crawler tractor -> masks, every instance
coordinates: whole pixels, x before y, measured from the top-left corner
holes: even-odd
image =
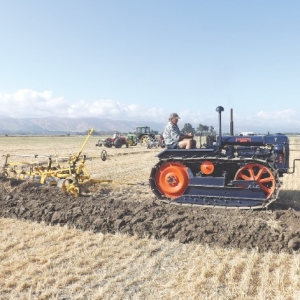
[[[149,180],[151,190],[160,200],[176,204],[199,205],[213,207],[248,209],[264,208],[277,199],[281,183],[279,179],[286,173],[294,173],[295,159],[293,165],[293,171],[289,172],[289,141],[287,136],[282,134],[246,136],[233,135],[232,109],[231,112],[230,135],[222,136],[221,125],[221,114],[224,108],[220,105],[216,110],[219,114],[219,134],[214,144],[198,149],[166,149],[157,155],[159,162],[152,168]]]

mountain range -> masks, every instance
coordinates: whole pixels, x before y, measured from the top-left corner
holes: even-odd
[[[125,132],[133,132],[135,127],[140,126],[149,126],[151,130],[162,132],[164,128],[165,124],[152,121],[137,121],[117,120],[93,118],[69,118],[50,117],[46,118],[0,118],[0,134],[46,134],[69,133],[78,133],[87,131],[93,127],[96,132],[110,132],[114,131]]]

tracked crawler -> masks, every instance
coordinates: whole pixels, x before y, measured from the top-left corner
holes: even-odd
[[[199,149],[166,149],[157,155],[159,162],[152,168],[149,180],[150,187],[157,198],[176,204],[187,204],[211,206],[229,208],[254,209],[266,207],[278,198],[278,194],[281,184],[279,179],[289,170],[289,141],[287,136],[282,134],[241,136],[233,134],[232,109],[231,112],[230,135],[222,136],[221,131],[221,114],[224,108],[220,106],[216,110],[219,114],[219,134],[215,143]]]

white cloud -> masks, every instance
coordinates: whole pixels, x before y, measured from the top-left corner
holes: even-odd
[[[27,118],[38,118],[51,117],[55,116],[68,118],[91,117],[124,120],[141,121],[145,122],[149,120],[162,123],[166,123],[170,112],[162,108],[153,107],[149,109],[137,104],[126,105],[122,103],[111,100],[99,100],[92,102],[81,100],[77,102],[68,102],[62,97],[54,97],[51,91],[38,92],[27,89],[22,89],[12,94],[0,94],[0,105],[1,103],[0,117]],[[274,111],[260,111],[255,114],[249,115],[234,114],[234,120],[235,134],[242,131],[273,132],[300,131],[300,122],[298,119],[298,112],[291,109]],[[181,118],[179,125],[180,129],[186,122],[197,128],[199,124],[212,126],[218,131],[218,115],[215,111],[209,112],[202,110],[201,112],[190,110],[177,111],[175,104],[173,110],[177,112]],[[222,131],[229,131],[229,118],[228,114],[222,114]]]
[[[289,109],[285,109],[287,110],[277,111],[260,111],[257,113],[257,117],[262,120],[268,120],[268,121],[272,120],[276,121],[289,120],[290,118],[294,118],[293,119],[297,116],[297,112],[293,110]]]
[[[298,115],[297,111],[290,109],[284,109],[286,110],[272,111],[260,111],[254,115],[249,115],[245,116],[243,115],[234,116],[234,123],[239,132],[244,131],[251,131],[263,133],[271,132],[269,133],[284,132],[300,132],[300,122],[297,116]]]
[[[163,109],[155,107],[148,109],[136,104],[127,105],[111,100],[99,100],[92,102],[81,100],[77,102],[68,103],[63,97],[54,97],[51,91],[38,92],[27,89],[23,89],[11,94],[0,94],[1,111],[0,114],[1,117],[26,118],[31,118],[35,117],[39,118],[56,116],[61,117],[75,118],[84,117],[90,117],[114,119],[127,120],[141,120],[150,119],[154,121],[161,122],[166,120],[165,114]]]
[[[0,114],[3,117],[12,117],[16,118],[31,117],[45,117],[54,116],[60,114],[65,108],[67,104],[65,100],[61,97],[55,98],[52,97],[52,91],[37,92],[30,90],[26,89],[22,89],[13,94],[0,94],[1,111]]]

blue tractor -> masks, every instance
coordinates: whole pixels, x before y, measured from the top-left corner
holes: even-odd
[[[231,112],[230,135],[221,135],[221,114],[224,108],[220,105],[216,110],[219,114],[219,134],[215,143],[208,145],[204,148],[194,149],[166,149],[157,155],[159,162],[152,168],[149,180],[151,190],[160,200],[177,204],[198,205],[213,207],[219,206],[227,208],[254,209],[266,207],[277,199],[281,183],[279,178],[289,171],[289,140],[287,136],[282,134],[277,134],[242,136],[233,134],[233,124]],[[293,172],[295,167],[294,161]]]

